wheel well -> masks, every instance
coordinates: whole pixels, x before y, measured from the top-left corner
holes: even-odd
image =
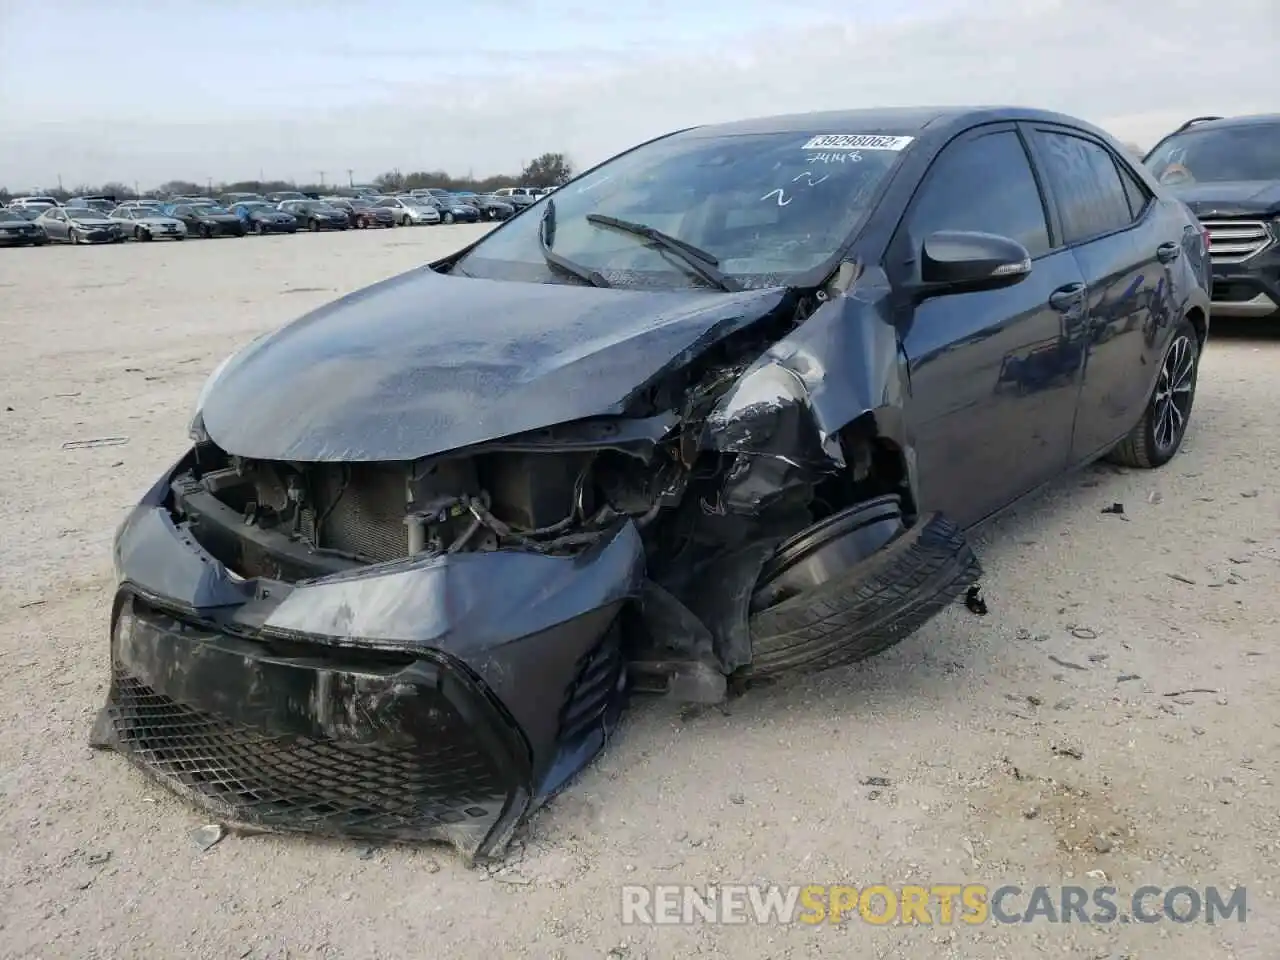
[[[1199,346],[1203,347],[1207,338],[1207,319],[1201,309],[1197,307],[1188,311],[1186,317],[1191,323],[1196,332]]]
[[[901,496],[904,516],[912,517],[915,512],[906,455],[898,443],[877,431],[874,414],[867,413],[848,424],[837,433],[846,461],[846,470],[830,479],[819,488],[819,494],[826,502],[844,507],[881,495],[892,493]]]

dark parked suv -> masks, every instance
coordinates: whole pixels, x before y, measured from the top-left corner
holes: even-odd
[[[1193,119],[1158,143],[1144,159],[1154,176],[1188,204],[1204,225],[1210,237],[1213,277],[1212,314],[1223,317],[1267,317],[1280,313],[1280,114],[1228,118],[1206,117]]]
[[[519,823],[603,748],[632,690],[706,702],[726,696],[728,685],[861,660],[897,643],[974,585],[981,571],[965,530],[1062,474],[1103,455],[1134,467],[1156,468],[1176,456],[1191,415],[1200,351],[1207,335],[1209,259],[1197,219],[1101,130],[1062,115],[1024,109],[872,109],[775,117],[676,131],[612,158],[451,255],[341,298],[247,345],[211,373],[192,414],[189,449],[160,475],[116,533],[117,592],[110,614],[111,687],[92,742],[117,749],[219,819],[278,830],[450,841],[470,856],[500,855]]]

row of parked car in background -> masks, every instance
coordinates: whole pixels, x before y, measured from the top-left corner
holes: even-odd
[[[0,209],[0,246],[43,245],[53,242],[79,244],[217,237],[340,230],[502,221],[547,195],[555,188],[506,187],[489,194],[424,187],[388,196],[372,188],[354,188],[329,196],[292,191],[266,193],[233,192],[217,196],[177,196],[164,199],[119,200],[105,195],[76,197],[63,202],[49,196],[18,197]]]

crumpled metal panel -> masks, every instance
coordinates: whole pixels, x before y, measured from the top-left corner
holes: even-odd
[[[258,459],[347,462],[414,459],[573,420],[625,412],[629,402],[666,371],[679,368],[717,341],[771,313],[786,292],[779,288],[726,294],[695,290],[659,291],[610,290],[559,284],[510,283],[445,276],[424,267],[342,298],[255,342],[228,363],[206,395],[201,415],[210,438],[229,453]]]

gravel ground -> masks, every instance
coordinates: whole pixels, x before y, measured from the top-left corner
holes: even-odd
[[[1280,440],[1276,431],[1278,332],[1248,327],[1215,339],[1204,361],[1192,430],[1178,460],[1158,473],[1095,468],[1068,479],[994,523],[979,536],[989,614],[979,618],[958,605],[907,642],[866,664],[748,693],[725,707],[696,711],[662,703],[637,704],[608,752],[525,830],[506,868],[468,871],[444,848],[386,848],[235,834],[203,853],[189,835],[204,820],[114,756],[87,748],[88,727],[105,694],[110,537],[125,508],[183,448],[189,408],[205,375],[230,349],[318,304],[442,253],[480,228],[454,227],[115,247],[0,251],[0,510],[0,955],[7,957],[404,957],[425,955],[467,957],[890,957],[1275,958],[1280,880],[1280,652],[1273,645],[1280,608]],[[1100,884],[1099,870],[1125,894],[1140,885],[1248,885],[1248,923],[979,926],[622,926],[619,884],[764,882]],[[120,445],[63,450],[64,441],[125,437]],[[1123,502],[1124,518],[1099,512]]]

